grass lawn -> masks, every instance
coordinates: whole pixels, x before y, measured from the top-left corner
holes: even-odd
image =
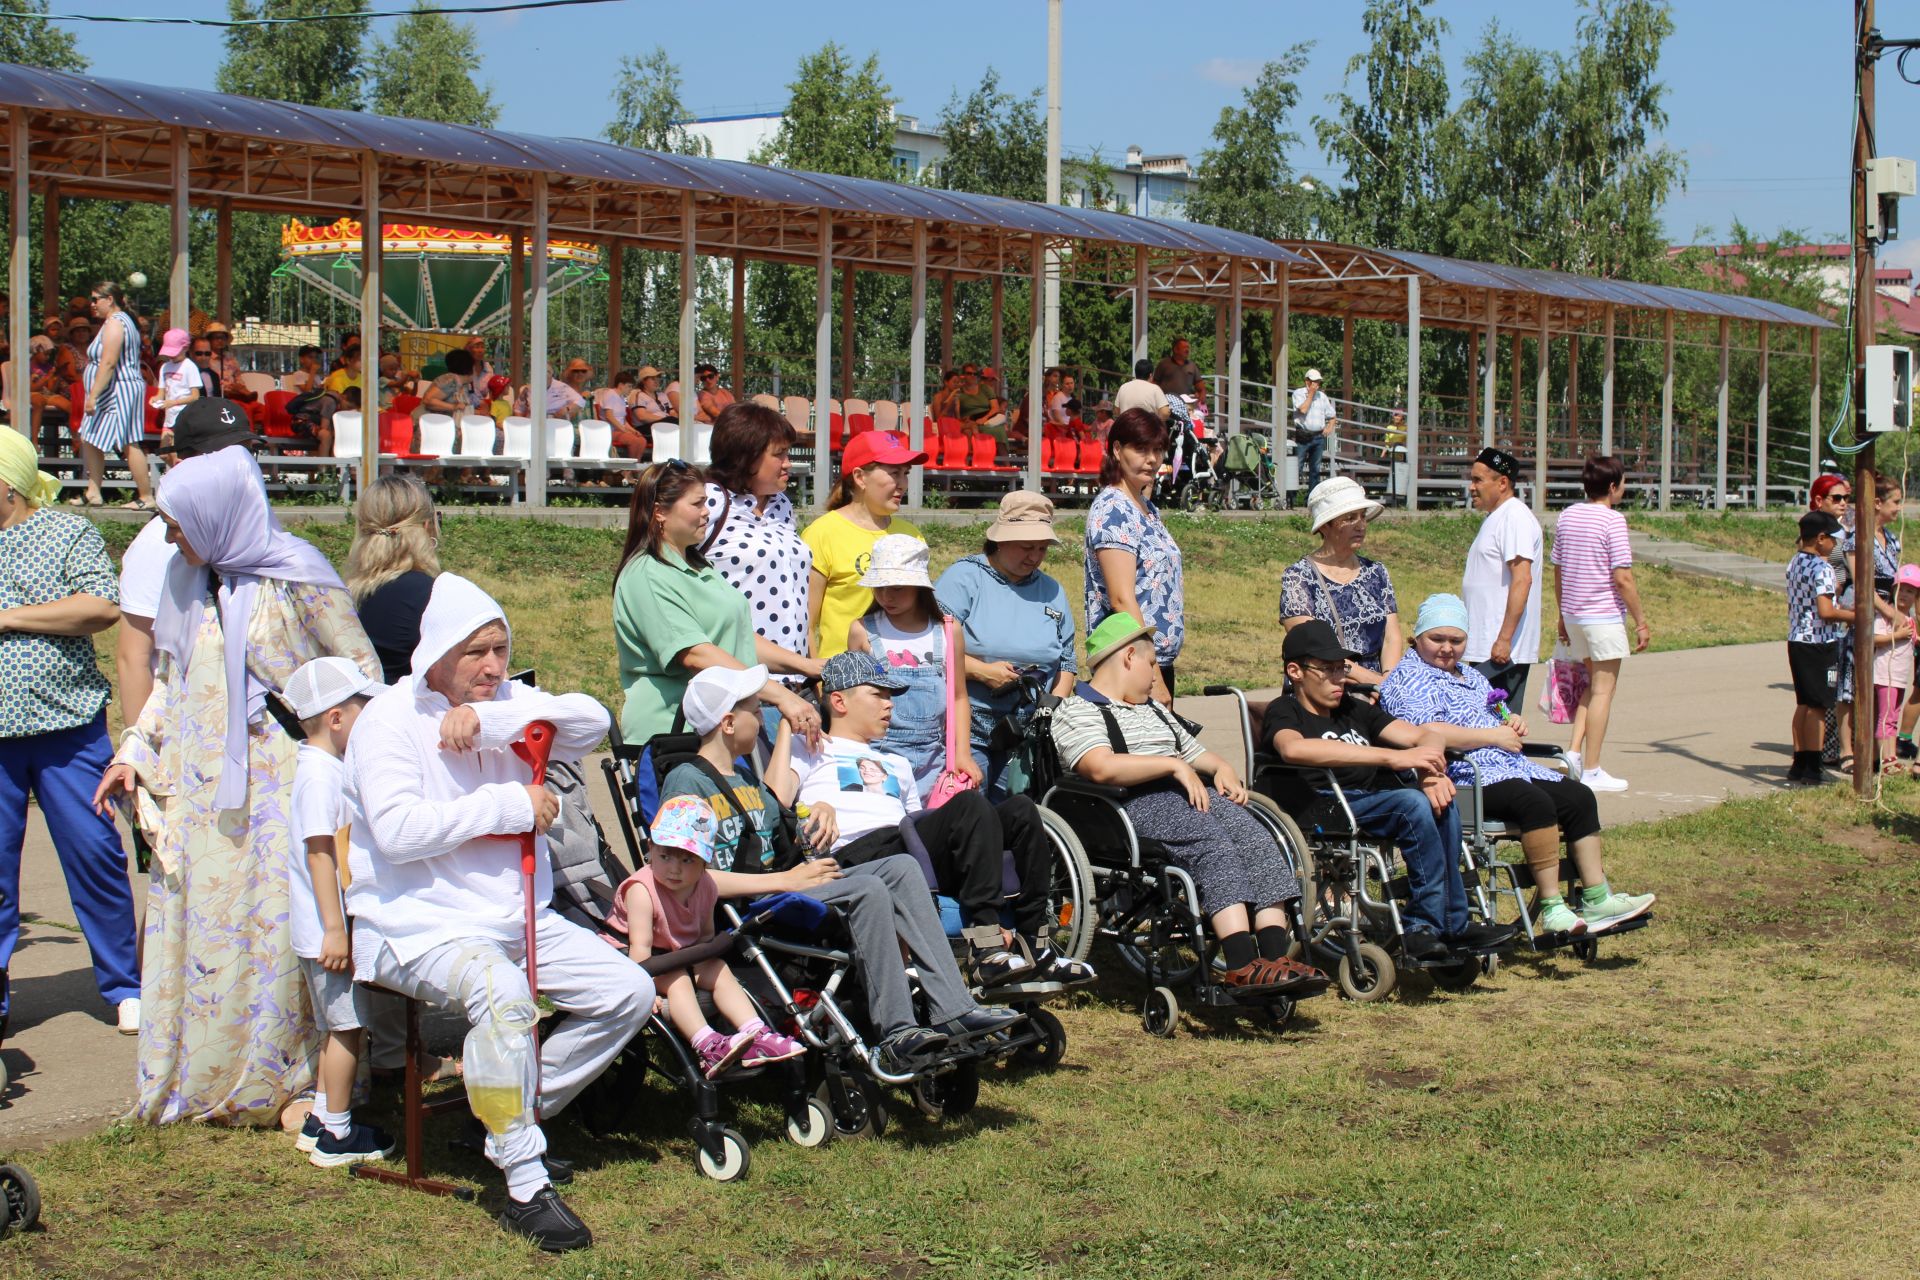
[[[617,710],[620,702],[611,618],[612,571],[624,539],[623,530],[581,528],[529,520],[457,516],[445,520],[441,550],[445,569],[473,578],[502,602],[514,627],[515,664],[535,667],[548,687],[585,690]],[[1277,624],[1279,582],[1285,567],[1318,545],[1302,517],[1230,520],[1174,514],[1169,523],[1183,549],[1189,629],[1179,668],[1180,690],[1192,693],[1213,682],[1256,688],[1279,684],[1281,632]],[[1658,650],[1777,640],[1783,621],[1777,595],[1646,565],[1637,572]],[[1364,552],[1389,566],[1408,629],[1422,599],[1436,591],[1458,591],[1459,574],[1478,519],[1452,514],[1435,514],[1410,520],[1387,519],[1372,526]],[[1064,583],[1084,638],[1081,517],[1062,520],[1063,545],[1050,555],[1045,569]],[[980,546],[985,524],[927,525],[935,573]],[[291,525],[341,564],[351,542],[350,525],[298,522],[296,512],[284,512]],[[133,524],[101,525],[116,555],[138,530]],[[111,633],[101,639],[102,653],[110,658]],[[1549,627],[1542,656],[1552,648]]]
[[[553,1127],[556,1148],[582,1165],[570,1198],[599,1237],[592,1253],[545,1260],[496,1229],[482,1208],[398,1192],[310,1168],[281,1133],[122,1127],[26,1156],[46,1192],[45,1230],[0,1242],[0,1274],[24,1276],[903,1277],[1288,1277],[1295,1280],[1834,1277],[1910,1276],[1920,1230],[1920,1150],[1911,1119],[1920,1100],[1920,972],[1915,965],[1920,788],[1896,780],[1878,807],[1857,806],[1838,789],[1764,798],[1608,834],[1609,863],[1620,884],[1661,893],[1656,926],[1608,946],[1590,968],[1567,958],[1517,960],[1467,994],[1428,993],[1418,982],[1379,1007],[1311,1000],[1284,1034],[1186,1017],[1170,1042],[1144,1036],[1115,961],[1096,993],[1059,1008],[1071,1037],[1065,1062],[1051,1073],[989,1071],[976,1112],[942,1126],[898,1113],[889,1136],[804,1152],[785,1143],[776,1105],[740,1099],[733,1122],[754,1144],[752,1174],[741,1184],[715,1185],[693,1172],[681,1098],[650,1088],[634,1132],[598,1143],[564,1119]],[[441,1150],[447,1118],[430,1129],[430,1166],[500,1194],[485,1165]]]

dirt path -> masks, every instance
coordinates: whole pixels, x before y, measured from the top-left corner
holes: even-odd
[[[1781,644],[1766,644],[1680,651],[1634,658],[1626,666],[1604,764],[1634,785],[1628,794],[1601,796],[1601,816],[1611,826],[1705,808],[1729,796],[1753,794],[1777,786],[1790,756],[1786,736],[1792,701]],[[84,942],[77,932],[51,845],[37,812],[29,821],[21,898],[28,920],[13,966],[13,1025],[0,1056],[13,1080],[0,1100],[0,1152],[40,1145],[97,1127],[125,1110],[130,1101],[136,1040],[116,1034],[111,1014],[93,988]],[[596,763],[589,786],[610,836],[617,840]],[[1564,743],[1567,731],[1529,710],[1538,738]],[[1225,722],[1208,726],[1211,733],[1227,729]],[[1534,695],[1545,672],[1535,672]]]

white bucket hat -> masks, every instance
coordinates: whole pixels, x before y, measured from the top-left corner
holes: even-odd
[[[858,581],[859,586],[869,588],[905,586],[932,587],[929,569],[929,547],[920,538],[904,534],[888,534],[877,539],[872,549],[867,570]]]
[[[1312,532],[1317,532],[1331,520],[1357,510],[1364,511],[1369,522],[1384,512],[1382,504],[1368,498],[1360,485],[1348,477],[1332,477],[1317,484],[1308,496]]]

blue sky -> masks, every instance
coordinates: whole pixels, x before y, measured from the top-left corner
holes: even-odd
[[[904,111],[931,120],[954,92],[971,89],[990,65],[1012,89],[1040,87],[1045,78],[1046,12],[1043,0],[970,0],[965,5],[841,0],[810,7],[771,0],[708,0],[700,5],[621,0],[601,6],[476,17],[486,52],[479,74],[503,105],[502,125],[537,133],[594,134],[603,126],[619,56],[664,45],[683,69],[685,99],[701,116],[779,109],[799,56],[832,38],[859,55],[875,51]],[[1688,186],[1663,212],[1670,235],[1689,240],[1702,225],[1718,238],[1736,215],[1758,231],[1786,228],[1842,239],[1846,224],[1850,126],[1851,3],[1793,5],[1791,21],[1755,20],[1756,7],[1733,0],[1680,0],[1662,64],[1670,120],[1665,139],[1689,160]],[[1236,101],[1263,61],[1304,39],[1317,41],[1304,77],[1299,169],[1326,173],[1309,120],[1341,86],[1347,60],[1364,47],[1359,0],[1208,0],[1203,4],[1133,0],[1065,0],[1062,133],[1068,151],[1121,156],[1128,144],[1198,156],[1222,107]],[[80,24],[75,29],[98,75],[209,88],[224,46],[217,30]],[[1568,48],[1580,10],[1573,0],[1444,0],[1434,8],[1453,27],[1445,46],[1456,92],[1462,57],[1495,15],[1515,38],[1541,48]],[[1890,155],[1920,155],[1920,87],[1903,84],[1883,62],[1878,96],[1880,150]],[[224,0],[189,0],[177,8],[141,0],[52,0],[55,12],[225,14]],[[1914,237],[1889,247],[1886,258],[1920,267],[1920,206],[1908,214]],[[1889,35],[1920,35],[1920,11],[1902,28],[1902,6],[1882,5],[1882,25]]]

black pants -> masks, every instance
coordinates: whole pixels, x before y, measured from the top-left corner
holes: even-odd
[[[995,807],[977,790],[960,793],[938,809],[913,816],[914,829],[930,855],[936,874],[935,888],[958,901],[969,925],[998,925],[1006,897],[1003,874],[1004,855],[1011,852],[1020,889],[1012,904],[1015,930],[1031,939],[1047,932],[1047,892],[1050,885],[1050,853],[1036,804],[1026,796],[1013,796]],[[846,844],[832,856],[849,867],[909,850],[905,837],[898,828],[881,828]]]
[[[1523,833],[1557,827],[1567,845],[1601,831],[1595,794],[1586,785],[1574,780],[1539,781],[1508,779],[1482,788],[1484,815],[1516,827]]]

